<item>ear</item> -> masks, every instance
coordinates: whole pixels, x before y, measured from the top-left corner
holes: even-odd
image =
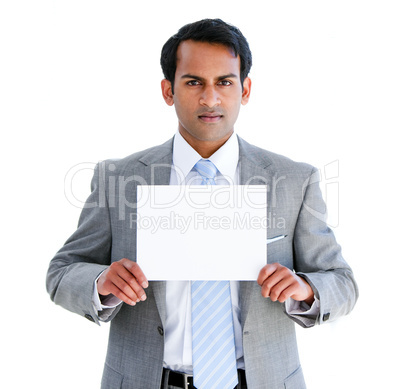
[[[173,95],[172,90],[171,82],[166,79],[164,79],[161,81],[161,85],[162,93],[163,97],[167,105],[168,104],[170,106],[174,105]]]
[[[251,79],[248,77],[246,77],[243,82],[243,89],[241,105],[245,105],[248,103],[250,95],[251,89]]]

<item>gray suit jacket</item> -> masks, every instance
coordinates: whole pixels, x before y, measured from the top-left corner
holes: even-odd
[[[292,269],[309,282],[320,301],[320,311],[318,317],[303,318],[286,315],[282,304],[263,298],[257,282],[240,282],[241,321],[243,332],[244,357],[248,387],[252,389],[305,388],[304,380],[297,350],[294,323],[307,327],[333,320],[351,311],[359,293],[350,268],[342,257],[340,247],[324,221],[325,207],[320,191],[315,169],[306,164],[298,163],[251,145],[239,138],[240,184],[267,184],[268,220],[267,238],[283,235],[288,236],[267,246],[267,262],[278,262]],[[136,233],[135,222],[136,186],[141,184],[168,185],[170,180],[173,141],[132,155],[120,160],[108,160],[97,165],[92,182],[92,192],[82,212],[77,229],[51,261],[47,277],[47,289],[54,302],[97,323],[101,320],[92,303],[94,279],[112,262],[125,257],[136,261]],[[160,387],[163,365],[164,343],[164,324],[166,312],[165,282],[151,282],[147,292],[147,300],[133,307],[123,304],[113,311],[107,320],[111,320],[109,343],[101,388],[123,388],[156,389]]]

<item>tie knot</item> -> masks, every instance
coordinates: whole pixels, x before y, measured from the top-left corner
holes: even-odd
[[[194,167],[196,171],[200,174],[204,181],[210,182],[211,180],[213,183],[217,173],[217,169],[215,165],[209,160],[200,159],[195,165]]]

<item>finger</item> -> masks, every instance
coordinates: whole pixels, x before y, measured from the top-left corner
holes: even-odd
[[[282,303],[289,298],[294,294],[297,288],[297,287],[296,283],[292,282],[288,282],[290,281],[288,279],[284,279],[273,287],[271,290],[270,296],[269,296],[272,301],[278,301]]]
[[[262,286],[261,292],[262,296],[266,298],[269,297],[272,301],[276,301],[278,297],[285,288],[288,287],[288,280],[276,277],[275,276],[275,280],[272,276],[267,279]]]
[[[142,301],[146,300],[146,294],[143,288],[148,288],[148,282],[145,276],[140,267],[136,262],[127,259],[122,263],[125,270],[128,272],[129,276],[124,278],[139,298]]]
[[[116,276],[112,280],[117,287],[130,298],[134,301],[146,301],[146,296],[145,292],[139,283],[137,279],[130,270],[132,265],[128,262],[134,262],[127,260],[126,262],[116,263],[113,269],[116,271]],[[113,263],[110,267],[112,268]]]
[[[110,293],[111,293],[118,298],[124,302],[130,305],[134,306],[139,301],[137,298],[133,299],[131,298],[127,295],[118,287],[114,284],[110,282],[109,287]]]
[[[120,298],[121,294],[122,294],[131,300],[135,302],[140,301],[139,297],[132,287],[131,287],[129,278],[134,279],[134,277],[125,269],[122,266],[117,272],[112,269],[109,272],[105,281],[104,282],[104,287],[106,287],[109,293],[111,293],[125,301],[126,298]]]
[[[278,264],[276,265],[279,265],[275,267],[275,271],[266,278],[261,286],[262,286],[261,292],[264,298],[265,297],[271,297],[272,293],[272,289],[285,279],[292,278],[290,274],[290,270],[287,268]],[[274,296],[275,300],[276,300],[277,295]]]
[[[279,264],[275,263],[276,264],[268,264],[263,267],[260,271],[257,279],[257,283],[261,286],[262,286],[266,279],[272,275],[276,270]]]
[[[135,262],[127,259],[127,260],[123,262],[124,267],[134,276],[137,281],[143,288],[147,288],[149,284],[147,279],[139,265]]]
[[[129,286],[126,281],[122,279],[118,273],[125,272],[128,274],[130,274],[120,263],[113,264],[102,274],[97,283],[98,293],[102,295],[107,295],[112,294],[128,304],[133,305],[139,301],[138,297]]]

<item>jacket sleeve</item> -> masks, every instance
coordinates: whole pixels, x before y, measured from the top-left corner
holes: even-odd
[[[333,231],[326,225],[326,207],[319,186],[319,173],[315,168],[310,177],[305,181],[302,204],[295,228],[293,241],[294,261],[294,267],[297,274],[305,279],[311,286],[315,295],[319,300],[319,314],[315,317],[301,319],[299,315],[289,315],[293,320],[304,327],[309,327],[336,319],[351,312],[358,298],[358,288],[351,269],[342,256],[341,248],[336,241]]]
[[[100,163],[95,168],[91,186],[91,193],[84,206],[80,217],[77,229],[56,254],[50,263],[46,280],[46,286],[52,300],[56,303],[71,311],[83,316],[90,320],[99,324],[98,313],[93,304],[92,299],[94,288],[94,283],[99,274],[110,265],[111,245],[112,240],[109,210],[105,193],[105,184]]]

